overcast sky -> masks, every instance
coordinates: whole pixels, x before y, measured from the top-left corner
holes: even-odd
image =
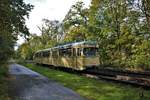
[[[35,6],[34,7],[34,8],[30,14],[29,18],[30,19],[26,21],[27,27],[28,27],[30,32],[33,33],[39,34],[40,32],[37,27],[37,25],[40,25],[41,24],[41,20],[44,18],[46,18],[50,20],[57,20],[62,21],[69,10],[73,4],[74,4],[78,1],[80,1],[78,0],[25,0],[26,3],[30,3]],[[84,2],[86,7],[89,6],[89,5],[91,1],[91,0],[79,0],[82,1]]]
[[[30,19],[26,20],[26,24],[29,29],[30,33],[38,34],[39,36],[40,32],[37,27],[41,25],[41,22],[43,18],[46,18],[50,20],[57,20],[62,21],[67,13],[71,7],[73,5],[78,1],[83,1],[85,3],[85,7],[89,7],[89,6],[91,2],[91,0],[23,0],[27,3],[31,3],[30,4],[34,5],[34,9],[30,12],[29,18]],[[18,45],[22,44],[24,41],[25,40],[21,37],[19,37],[19,40],[17,42]]]

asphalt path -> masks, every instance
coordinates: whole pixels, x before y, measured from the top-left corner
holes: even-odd
[[[78,94],[73,91],[72,90],[67,88],[52,80],[50,80],[47,78],[38,73],[31,70],[21,65],[17,64],[11,64],[9,68],[9,72],[11,77],[10,80],[8,87],[9,85],[9,93],[10,97],[14,100],[86,100]]]

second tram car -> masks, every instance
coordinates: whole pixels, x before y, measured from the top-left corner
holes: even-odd
[[[34,55],[34,61],[35,63],[51,65],[55,66],[71,68],[77,70],[83,70],[89,67],[91,67],[98,66],[99,64],[98,47],[96,43],[97,42],[89,41],[85,41],[81,42],[77,42],[68,44],[55,47],[42,50],[37,51]]]

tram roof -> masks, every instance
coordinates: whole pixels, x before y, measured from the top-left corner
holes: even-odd
[[[96,45],[97,44],[96,41],[81,41],[83,42],[78,42],[70,43],[63,45],[61,45],[54,47],[41,50],[39,50],[35,53],[43,51],[47,51],[57,49],[61,49],[65,48],[78,46],[87,45]]]
[[[81,41],[83,42],[78,42],[70,43],[63,45],[58,46],[55,48],[64,48],[76,46],[87,45],[96,45],[97,44],[96,41]]]

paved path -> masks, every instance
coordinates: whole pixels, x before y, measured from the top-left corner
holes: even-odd
[[[85,100],[85,99],[81,97],[76,93],[74,92],[70,89],[64,87],[57,83],[57,82],[50,80],[47,78],[35,72],[30,70],[31,69],[26,68],[23,66],[16,64],[11,64],[10,67],[9,71],[12,78],[10,79],[9,86],[9,93],[13,100]]]

